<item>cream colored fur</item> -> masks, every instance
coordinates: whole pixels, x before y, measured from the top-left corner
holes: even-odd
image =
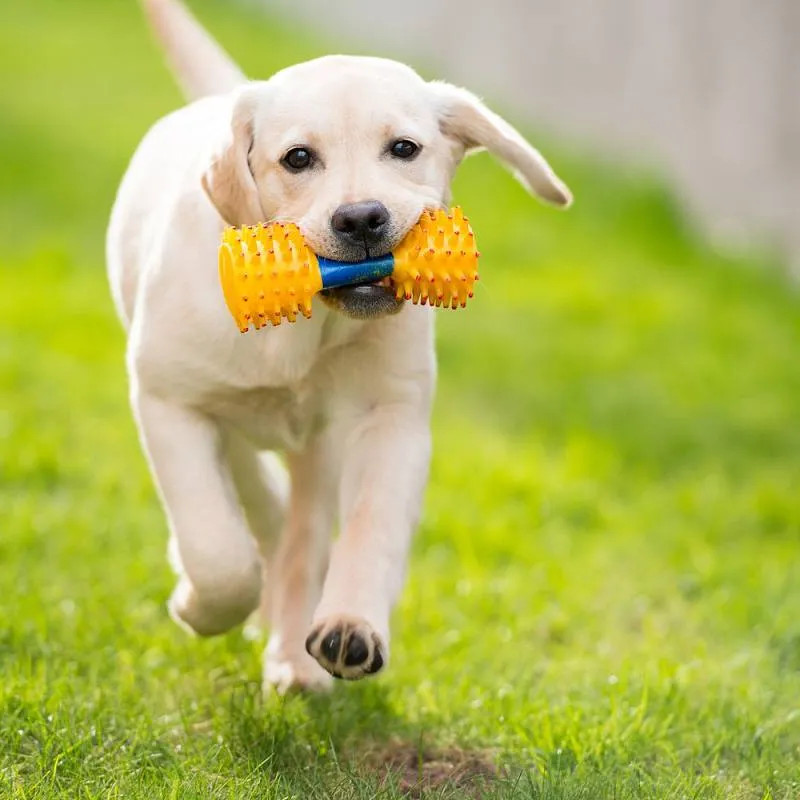
[[[426,209],[448,205],[450,179],[466,151],[484,147],[499,156],[544,200],[565,206],[569,192],[534,148],[469,92],[441,83],[427,83],[407,66],[383,59],[333,56],[289,67],[263,82],[249,82],[177,0],[146,0],[145,8],[192,103],[159,121],[143,139],[122,182],[110,221],[107,249],[111,289],[128,337],[127,362],[133,411],[171,530],[170,557],[180,579],[169,603],[173,618],[199,635],[219,634],[242,622],[262,601],[271,632],[265,657],[264,680],[279,689],[326,686],[330,670],[345,678],[362,678],[388,661],[391,611],[402,587],[409,545],[420,511],[430,455],[429,417],[435,382],[432,311],[407,304],[397,315],[354,320],[315,299],[312,319],[241,336],[225,308],[217,279],[216,250],[223,225],[288,218],[297,222],[317,253],[334,259],[349,255],[331,230],[331,214],[343,203],[379,199],[391,213],[390,249]],[[321,168],[295,175],[279,163],[287,148],[303,144],[319,154]],[[404,136],[423,145],[418,158],[406,163],[386,157],[386,143]],[[362,641],[367,653],[359,663],[344,664],[345,644]],[[284,456],[288,471],[272,453]]]

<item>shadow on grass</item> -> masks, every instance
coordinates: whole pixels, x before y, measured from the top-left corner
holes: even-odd
[[[465,798],[483,796],[490,784],[505,784],[504,776],[495,764],[496,758],[491,751],[434,746],[428,742],[424,728],[408,719],[392,704],[388,689],[380,683],[365,683],[346,687],[337,685],[330,694],[266,699],[263,705],[250,699],[232,710],[227,738],[235,764],[251,775],[256,772],[267,776],[279,786],[303,797],[426,796]]]
[[[270,698],[247,709],[238,707],[230,718],[231,727],[227,733],[234,771],[268,781],[278,796],[310,798],[436,798],[440,800],[470,800],[487,797],[514,800],[590,800],[638,795],[619,793],[633,784],[642,788],[640,777],[581,770],[573,752],[540,753],[541,758],[525,766],[507,763],[500,751],[438,744],[419,723],[410,720],[392,704],[389,692],[380,682],[345,687],[337,686],[330,695]]]

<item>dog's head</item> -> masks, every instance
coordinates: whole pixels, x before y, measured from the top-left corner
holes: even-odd
[[[485,147],[509,165],[531,191],[547,202],[565,207],[572,197],[541,155],[512,126],[485,107],[473,94],[445,83],[425,81],[410,68],[395,61],[374,58],[331,56],[300,64],[277,73],[269,80],[244,86],[234,103],[230,136],[205,173],[202,185],[226,223],[238,225],[270,220],[291,220],[298,224],[315,253],[330,259],[354,261],[391,252],[425,210],[447,206],[454,171],[466,153]],[[397,311],[400,306],[390,291],[375,284],[324,291],[325,301],[352,317],[367,318]]]

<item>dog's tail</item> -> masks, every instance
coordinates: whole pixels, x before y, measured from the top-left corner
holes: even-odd
[[[179,0],[141,0],[143,7],[157,38],[165,52],[167,61],[187,99],[194,100],[210,95],[227,93],[248,80],[235,63]]]

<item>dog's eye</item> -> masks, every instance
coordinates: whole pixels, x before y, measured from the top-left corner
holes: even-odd
[[[313,164],[314,158],[312,152],[308,149],[304,147],[294,147],[287,152],[280,162],[290,171],[296,172],[304,170],[308,168]]]
[[[390,146],[389,151],[393,157],[400,159],[408,160],[414,158],[418,153],[420,149],[419,145],[412,141],[407,139],[401,139],[396,141]]]

